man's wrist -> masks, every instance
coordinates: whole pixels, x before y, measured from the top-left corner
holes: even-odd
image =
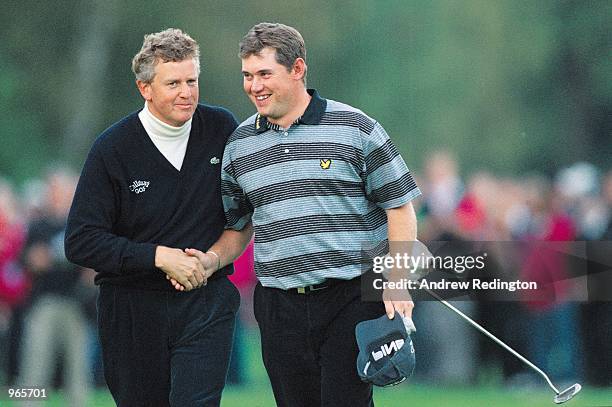
[[[211,254],[216,257],[217,261],[217,266],[216,264],[215,272],[219,270],[221,267],[221,262],[220,255],[216,252],[212,250],[209,250],[205,253],[207,254]]]
[[[163,268],[163,260],[162,262],[163,253],[165,247],[160,245],[156,247],[155,252],[154,260],[154,264],[156,268],[161,269]]]

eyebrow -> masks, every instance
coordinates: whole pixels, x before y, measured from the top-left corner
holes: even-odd
[[[182,80],[178,78],[170,78],[164,81],[164,83],[180,82]],[[188,79],[187,77],[185,81],[197,81],[198,79],[198,77],[189,77]]]
[[[272,69],[263,69],[256,72],[255,72],[256,74],[271,73],[272,71]],[[251,72],[243,70],[242,73],[245,74],[252,74]]]

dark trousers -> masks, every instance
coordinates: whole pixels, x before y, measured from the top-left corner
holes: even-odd
[[[359,278],[320,290],[301,295],[295,290],[283,290],[263,287],[258,282],[254,296],[254,310],[261,332],[263,361],[270,379],[277,405],[290,407],[343,406],[357,407],[364,406],[373,406],[372,386],[361,381],[357,374],[356,365],[358,349],[355,337],[355,326],[360,321],[379,317],[385,313],[383,302],[361,302]]]
[[[105,380],[118,407],[197,406],[218,406],[225,381],[230,356],[235,317],[240,301],[238,291],[225,276],[210,281],[205,287],[188,292],[154,291],[114,286],[106,284],[101,286],[98,301],[98,322],[102,349]]]

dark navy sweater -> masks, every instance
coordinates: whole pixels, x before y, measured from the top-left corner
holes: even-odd
[[[230,112],[222,108],[200,104],[194,113],[190,135],[181,171],[175,168],[154,145],[140,122],[136,111],[104,131],[96,140],[84,165],[69,215],[65,238],[66,258],[79,265],[95,269],[97,273],[96,284],[111,284],[152,289],[173,290],[163,271],[156,268],[154,264],[156,245],[162,245],[179,249],[194,248],[205,251],[217,240],[224,230],[225,222],[220,189],[221,162],[226,141],[238,124]],[[229,266],[217,272],[214,276],[230,274],[233,269]]]

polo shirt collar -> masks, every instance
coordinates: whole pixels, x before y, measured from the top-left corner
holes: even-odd
[[[293,124],[300,124],[315,125],[319,124],[326,110],[327,100],[320,97],[316,89],[307,89],[308,94],[312,97],[303,115],[294,121]],[[279,130],[279,126],[273,123],[268,122],[267,118],[258,114],[256,117],[254,125],[256,133],[262,133],[270,129]]]

